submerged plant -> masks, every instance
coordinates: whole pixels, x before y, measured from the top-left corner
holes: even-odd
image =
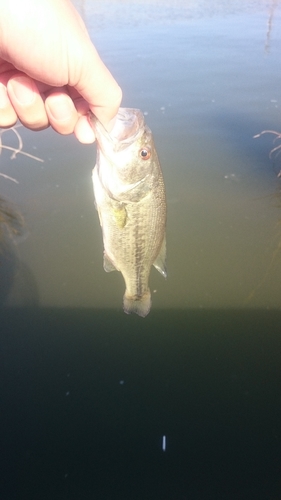
[[[6,234],[13,239],[18,236],[22,235],[25,223],[24,224],[24,219],[20,212],[15,208],[12,207],[12,205],[2,198],[0,198],[0,249],[4,239],[4,235]]]
[[[4,199],[0,197],[0,251],[4,241],[4,236],[5,234],[14,239],[14,238],[22,235],[24,226],[24,219],[20,212]],[[23,152],[23,142],[20,134],[17,129],[23,125],[18,124],[8,129],[0,129],[0,156],[3,150],[8,150],[12,152],[10,159],[12,160],[16,158],[18,154],[24,155],[32,159],[40,162],[44,162],[44,160],[29,153]],[[12,131],[18,140],[17,148],[3,144],[3,137],[4,133]],[[17,179],[1,172],[0,171],[0,176],[8,180],[18,183]]]

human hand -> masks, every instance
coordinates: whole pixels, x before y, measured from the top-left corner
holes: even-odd
[[[87,119],[89,109],[93,112],[106,128],[110,129],[110,122],[115,116],[120,105],[122,93],[120,88],[109,71],[101,60],[90,39],[83,21],[69,0],[0,0],[0,127],[6,128],[14,125],[18,118],[27,127],[33,130],[41,130],[51,125],[53,129],[62,134],[74,134],[81,143],[90,143],[95,140],[94,133]]]

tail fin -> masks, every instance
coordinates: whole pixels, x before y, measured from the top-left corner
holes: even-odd
[[[146,317],[149,312],[151,307],[151,297],[150,290],[148,290],[143,296],[139,297],[135,297],[127,296],[125,292],[125,294],[123,300],[123,304],[124,312],[128,314],[135,313],[142,317]]]

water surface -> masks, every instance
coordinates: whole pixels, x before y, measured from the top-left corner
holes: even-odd
[[[166,181],[168,205],[168,279],[166,283],[153,271],[151,275],[151,288],[156,291],[152,308],[197,307],[243,307],[250,295],[250,307],[280,307],[279,255],[271,262],[280,240],[279,219],[279,180],[280,158],[268,159],[274,137],[269,135],[253,140],[254,135],[266,129],[280,130],[280,33],[278,29],[280,10],[278,2],[213,2],[176,2],[76,2],[99,52],[122,87],[124,93],[123,106],[140,107],[147,115],[147,122],[153,130]],[[18,180],[18,185],[1,177],[0,195],[17,204],[24,215],[29,236],[17,249],[19,258],[30,270],[37,285],[38,302],[43,306],[121,307],[123,288],[122,277],[116,274],[106,275],[102,268],[101,233],[94,207],[91,180],[91,170],[95,162],[95,146],[81,146],[73,137],[62,137],[49,130],[35,133],[20,128],[25,151],[44,159],[44,164],[19,155],[13,160],[9,159],[9,151],[2,151],[0,171]],[[19,296],[15,279],[14,294],[7,298],[8,303],[25,302]],[[7,131],[3,138],[9,146],[17,141]]]

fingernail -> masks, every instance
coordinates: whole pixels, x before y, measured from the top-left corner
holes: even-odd
[[[9,100],[6,87],[1,83],[0,84],[0,109],[3,109],[8,108],[6,107],[10,105],[10,100]]]
[[[51,106],[47,99],[46,104],[49,112],[55,120],[60,121],[64,121],[70,119],[72,116],[74,106],[70,98],[70,97],[62,95],[56,96],[52,96]]]
[[[74,131],[76,137],[81,143],[86,144],[92,144],[95,140],[95,135],[93,130],[88,121],[86,116],[81,116],[76,124]]]
[[[19,104],[24,105],[31,105],[35,98],[35,93],[33,88],[32,87],[32,82],[30,78],[23,76],[13,77],[8,83],[8,86],[12,88],[13,93]]]

